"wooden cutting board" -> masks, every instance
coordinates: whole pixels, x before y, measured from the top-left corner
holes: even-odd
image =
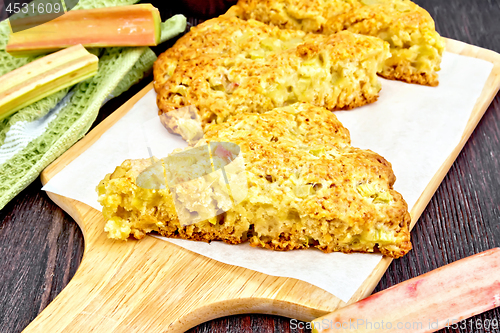
[[[52,200],[74,218],[82,230],[85,240],[85,251],[80,267],[68,285],[23,332],[106,332],[182,332],[203,322],[222,316],[245,313],[267,313],[309,321],[347,304],[326,291],[302,281],[290,278],[275,277],[209,259],[167,242],[151,237],[138,241],[130,240],[126,242],[109,240],[103,230],[105,221],[99,211],[72,199],[48,193]],[[500,55],[494,52],[448,39],[447,51],[493,62],[494,68],[473,111],[460,143],[435,175],[412,210],[412,228],[500,88]],[[131,109],[134,104],[152,88],[150,84],[101,123],[84,138],[48,167],[41,175],[44,184],[89,147],[108,129]],[[385,257],[354,295],[348,303],[355,302],[370,295],[391,262],[391,258]]]

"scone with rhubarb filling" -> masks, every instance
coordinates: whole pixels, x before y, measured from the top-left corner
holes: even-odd
[[[206,54],[215,55],[220,58],[235,58],[262,59],[272,54],[292,48],[310,39],[321,38],[298,30],[279,29],[255,20],[242,20],[235,17],[219,16],[193,27],[170,48],[160,55],[154,65],[154,86],[158,92],[173,73],[179,62],[193,59]]]
[[[207,53],[188,60],[179,61],[162,85],[157,85],[157,102],[161,115],[188,106],[195,106],[204,131],[211,123],[221,123],[227,120],[230,116],[242,113],[258,113],[299,102],[306,102],[332,110],[346,110],[376,101],[381,84],[376,75],[389,55],[389,44],[377,38],[344,32],[328,36],[315,35],[296,46],[258,58],[246,57],[223,57],[215,53]],[[156,71],[155,76],[161,75]]]
[[[374,152],[351,147],[348,131],[329,110],[304,103],[297,103],[262,113],[247,113],[230,116],[225,123],[210,126],[205,133],[206,142],[227,142],[237,145],[244,162],[244,175],[235,176],[227,169],[229,186],[200,175],[199,185],[205,182],[213,186],[203,193],[199,191],[186,192],[190,185],[183,188],[184,199],[190,196],[191,200],[179,199],[179,194],[171,192],[173,174],[194,166],[195,170],[210,169],[203,158],[179,158],[170,160],[180,164],[166,172],[166,186],[154,189],[138,186],[137,180],[152,164],[151,160],[127,160],[99,184],[97,188],[109,238],[126,239],[130,236],[141,239],[146,233],[154,231],[164,236],[194,240],[219,241],[236,244],[248,241],[251,245],[276,250],[289,250],[315,247],[325,252],[379,252],[395,258],[405,255],[411,248],[409,226],[410,220],[407,205],[401,195],[393,189],[395,177],[389,162]],[[232,190],[232,198],[239,196],[230,185],[244,178],[245,194],[231,204],[222,193]],[[181,221],[186,214],[195,217],[206,215],[207,219],[187,224]],[[222,157],[235,153],[222,148]]]
[[[437,73],[440,69],[441,58],[445,47],[445,42],[435,30],[435,23],[427,11],[409,0],[268,0],[239,0],[236,6],[231,7],[226,15],[238,17],[244,19],[253,19],[282,28],[299,30],[329,35],[345,30],[356,33],[378,37],[391,44],[392,56],[388,59],[379,74],[387,78],[400,80],[412,83],[434,86],[438,85],[438,77]]]

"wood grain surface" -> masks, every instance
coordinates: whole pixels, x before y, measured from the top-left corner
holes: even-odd
[[[103,231],[104,220],[100,212],[75,200],[49,193],[49,197],[76,221],[83,233],[85,244],[84,256],[76,274],[57,298],[25,329],[22,333],[43,332],[61,333],[98,331],[103,332],[182,332],[211,319],[243,313],[258,313],[275,314],[307,321],[323,316],[345,305],[340,299],[313,285],[293,279],[270,276],[246,269],[221,263],[151,237],[138,242],[111,241]],[[493,62],[494,67],[473,110],[460,142],[433,177],[410,212],[413,227],[499,89],[500,85],[500,55],[495,52],[457,41],[447,39],[446,51]],[[44,185],[92,145],[154,87],[151,83],[130,99],[42,172],[41,179]],[[370,295],[392,261],[386,256],[376,267],[350,299],[349,303],[355,302]]]
[[[500,151],[500,98],[498,94],[491,106],[424,212],[412,233],[414,248],[406,257],[393,262],[376,290],[384,289],[392,285],[469,255],[500,245],[500,188],[498,155]],[[65,286],[76,271],[83,252],[83,241],[81,232],[71,218],[54,205],[40,189],[40,183],[36,181],[0,212],[0,332],[20,332]],[[500,2],[483,0],[473,1],[448,0],[444,1],[415,1],[428,10],[435,18],[438,31],[445,36],[500,52]],[[192,332],[298,332],[287,318],[260,315],[241,315],[211,321],[194,328]],[[466,329],[443,330],[449,332],[496,332],[479,328],[481,324],[495,319],[500,321],[500,313],[497,309],[478,316],[467,322]],[[137,92],[141,86],[137,86],[123,96],[107,104],[101,112],[100,121]],[[162,14],[165,19],[170,11],[163,2]]]

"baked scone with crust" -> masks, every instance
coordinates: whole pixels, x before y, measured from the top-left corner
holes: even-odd
[[[238,17],[244,19],[253,19],[282,28],[301,30],[307,32],[326,34],[332,34],[345,30],[356,33],[378,37],[391,44],[392,57],[387,60],[383,69],[379,74],[384,77],[412,83],[434,86],[439,85],[437,73],[440,69],[441,58],[445,47],[445,42],[435,30],[435,24],[428,12],[409,0],[274,0],[239,0],[236,6],[231,7],[226,15]]]
[[[304,103],[298,103],[260,114],[239,114],[229,117],[225,123],[210,126],[204,135],[207,142],[230,142],[238,145],[244,161],[247,189],[245,196],[233,207],[223,207],[227,201],[201,196],[197,208],[189,212],[197,216],[207,209],[225,211],[212,220],[206,220],[187,225],[180,223],[170,186],[154,190],[137,186],[137,177],[152,164],[151,160],[127,160],[99,184],[97,188],[109,238],[126,239],[131,235],[139,239],[154,230],[164,236],[194,240],[213,241],[217,240],[232,244],[249,241],[251,245],[276,250],[288,250],[315,247],[325,252],[379,252],[395,258],[405,255],[411,248],[409,226],[410,220],[407,205],[400,193],[393,190],[395,179],[390,163],[374,152],[351,147],[348,131],[329,110]],[[194,158],[191,163],[201,163]]]
[[[210,123],[223,123],[229,116],[241,113],[259,113],[298,102],[306,102],[332,110],[346,110],[373,102],[377,99],[381,85],[377,77],[377,72],[389,55],[389,45],[377,38],[344,32],[328,36],[317,35],[294,47],[278,52],[274,52],[261,58],[248,56],[227,57],[214,53],[201,54],[191,59],[178,62],[167,80],[157,86],[157,102],[161,115],[186,106],[194,106],[197,110],[204,130]],[[260,44],[260,50],[265,47]]]
[[[177,41],[174,46],[162,53],[154,64],[154,85],[157,92],[173,73],[179,61],[193,59],[204,54],[211,54],[227,58],[239,58],[261,59],[272,53],[279,52],[296,46],[310,39],[314,39],[318,36],[312,36],[299,30],[280,29],[254,20],[242,20],[235,17],[220,16],[204,22],[194,27]]]

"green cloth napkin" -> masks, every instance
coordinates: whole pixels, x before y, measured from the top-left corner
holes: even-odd
[[[38,177],[43,169],[85,135],[98,115],[101,105],[111,98],[118,96],[140,80],[151,68],[157,57],[149,47],[116,48],[95,49],[90,51],[99,55],[99,70],[95,76],[67,89],[56,93],[26,107],[0,122],[0,209]],[[0,23],[0,76],[32,61],[38,57],[13,58],[5,50],[10,29],[6,20]],[[162,23],[162,42],[177,35],[185,30],[186,18],[181,15],[177,15]],[[75,9],[85,9],[110,6],[129,5],[139,0],[80,0]]]

